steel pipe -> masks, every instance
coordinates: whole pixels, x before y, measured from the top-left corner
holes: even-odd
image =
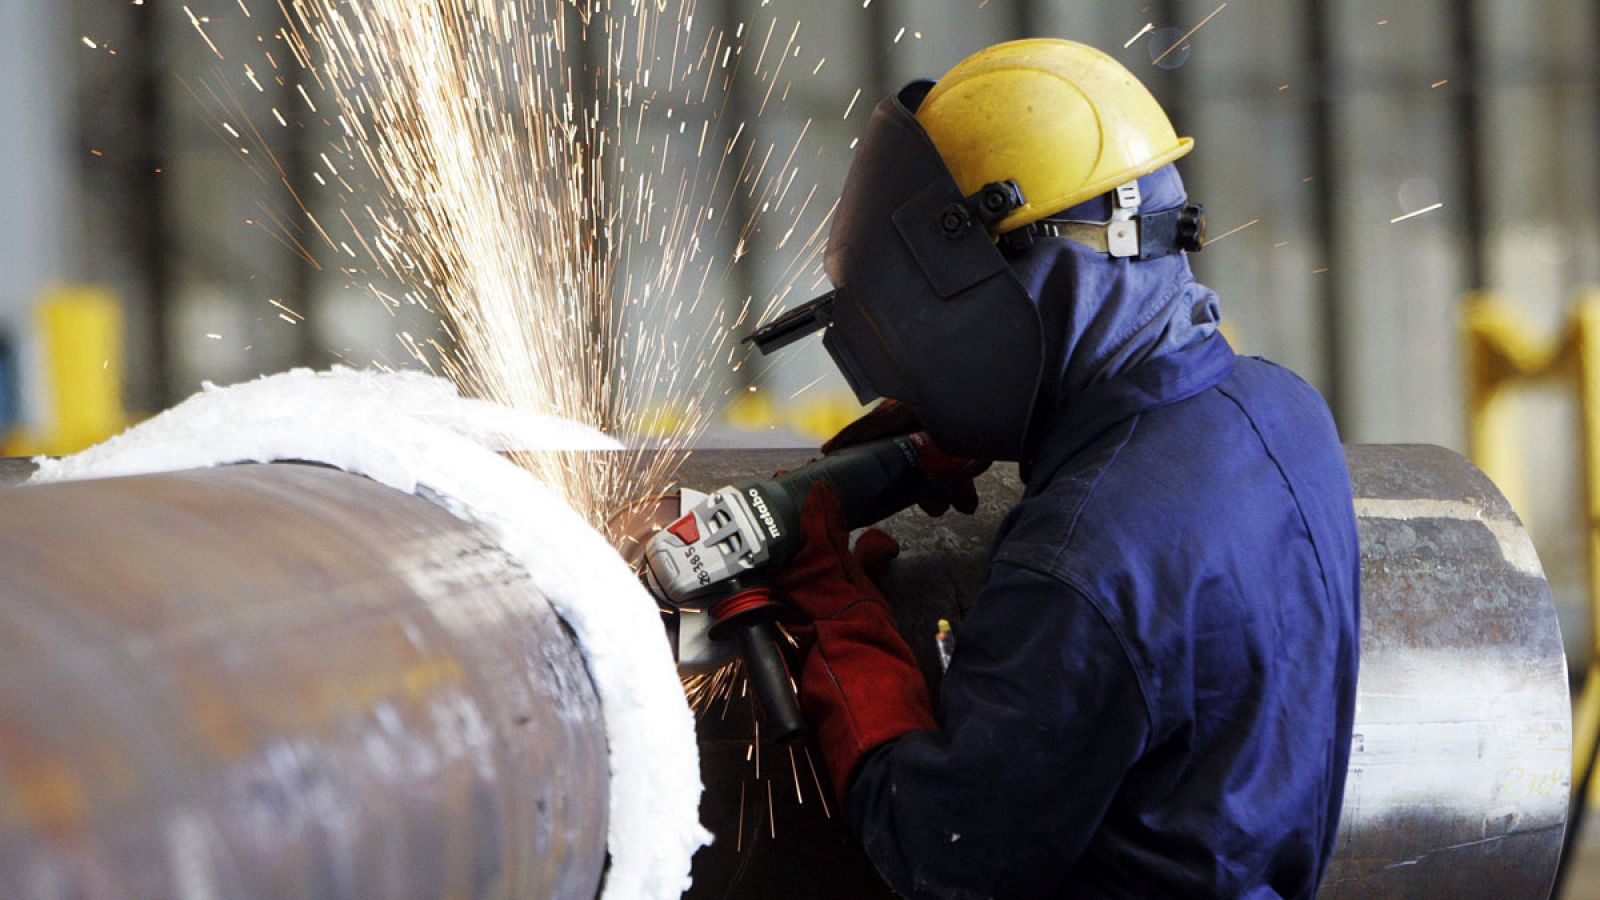
[[[1493,484],[1464,458],[1436,447],[1356,446],[1346,451],[1356,492],[1363,567],[1362,656],[1355,734],[1337,846],[1320,897],[1547,897],[1560,853],[1570,778],[1570,716],[1565,661],[1550,593],[1527,534]],[[757,780],[749,703],[737,698],[702,717],[703,817],[719,838],[696,857],[693,896],[890,896],[854,845],[834,808],[827,811],[803,756],[792,765],[784,750],[770,749]],[[1014,467],[996,468],[981,479],[978,515],[929,519],[912,509],[886,524],[903,548],[883,583],[902,630],[935,688],[939,671],[932,637],[939,617],[958,622],[983,580],[992,535],[1021,490]],[[725,451],[695,454],[682,473],[684,484],[703,488],[795,467],[808,457],[800,451]]]
[[[332,469],[300,465],[247,465],[182,473],[10,488],[0,491],[0,892],[18,897],[391,897],[450,896],[594,897],[606,859],[607,754],[598,701],[573,639],[520,567],[478,529],[429,502]]]
[[[1362,654],[1354,737],[1337,850],[1320,895],[1325,898],[1392,896],[1434,897],[1543,898],[1550,894],[1566,824],[1571,773],[1571,716],[1565,655],[1549,589],[1530,538],[1495,485],[1467,461],[1438,447],[1355,447],[1348,455],[1355,487],[1363,566]]]

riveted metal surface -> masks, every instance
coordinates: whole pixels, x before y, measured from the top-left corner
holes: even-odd
[[[573,639],[522,569],[480,531],[431,503],[336,470],[298,465],[247,465],[191,472],[11,488],[0,491],[0,891],[9,896],[230,897],[595,896],[605,861],[608,762],[598,702]]]
[[[1436,447],[1356,446],[1346,449],[1356,493],[1363,568],[1362,664],[1352,756],[1336,850],[1321,897],[1544,897],[1550,890],[1565,822],[1570,753],[1569,706],[1564,658],[1550,594],[1528,536],[1492,483],[1462,457]],[[855,848],[836,808],[826,818],[803,757],[793,772],[786,750],[769,745],[759,780],[751,741],[753,711],[747,698],[737,697],[702,718],[703,817],[719,840],[696,856],[694,896],[889,896]],[[936,690],[935,623],[942,617],[958,623],[985,577],[991,537],[1022,489],[1013,466],[997,466],[978,481],[982,505],[976,515],[931,519],[912,509],[884,524],[903,549],[882,583],[904,635]],[[703,451],[693,455],[680,474],[684,485],[705,488],[794,467],[809,458],[804,451]]]

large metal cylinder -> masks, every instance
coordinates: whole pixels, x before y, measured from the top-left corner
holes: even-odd
[[[1363,594],[1360,673],[1354,741],[1336,849],[1320,897],[1543,898],[1550,892],[1566,820],[1571,738],[1565,661],[1550,594],[1528,536],[1491,482],[1460,456],[1436,447],[1362,446],[1348,448],[1362,547]],[[804,759],[770,747],[762,760],[751,746],[751,704],[735,692],[731,702],[713,704],[701,725],[703,817],[719,839],[696,857],[693,896],[889,896],[851,839]],[[884,525],[903,546],[883,585],[902,629],[932,685],[939,677],[933,633],[939,617],[958,622],[982,583],[994,531],[1021,491],[1014,467],[997,467],[981,479],[979,514],[931,519],[912,509]],[[795,451],[726,451],[694,455],[681,476],[685,484],[703,488],[793,468],[808,457]]]
[[[0,894],[10,897],[401,897],[440,896],[594,897],[606,859],[607,752],[598,702],[574,640],[520,567],[478,529],[425,500],[335,470],[301,465],[247,466],[0,490]]]

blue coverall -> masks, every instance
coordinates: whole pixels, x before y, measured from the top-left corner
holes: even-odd
[[[1064,391],[1025,467],[1026,493],[996,537],[988,580],[959,628],[957,650],[938,697],[939,731],[913,731],[875,749],[856,767],[847,806],[869,856],[893,887],[910,897],[1312,897],[1332,853],[1350,747],[1358,659],[1359,553],[1348,472],[1330,414],[1317,392],[1285,368],[1235,354],[1214,329],[1180,347],[1148,352],[1108,377]],[[1131,304],[1125,283],[1100,293]],[[1093,326],[1072,338],[1094,340]]]

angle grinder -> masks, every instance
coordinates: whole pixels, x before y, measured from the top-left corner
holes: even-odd
[[[715,649],[700,645],[705,641],[736,647],[764,709],[772,735],[780,741],[795,741],[807,729],[796,702],[792,680],[779,646],[776,621],[784,610],[761,577],[786,565],[798,549],[801,510],[812,485],[820,479],[830,482],[839,496],[848,529],[874,524],[929,496],[942,485],[978,474],[987,464],[949,456],[936,448],[926,433],[918,432],[845,447],[791,471],[770,478],[729,485],[707,493],[684,489],[679,493],[680,516],[648,539],[644,552],[646,581],[659,600],[679,612],[676,651],[679,659],[716,657]]]

